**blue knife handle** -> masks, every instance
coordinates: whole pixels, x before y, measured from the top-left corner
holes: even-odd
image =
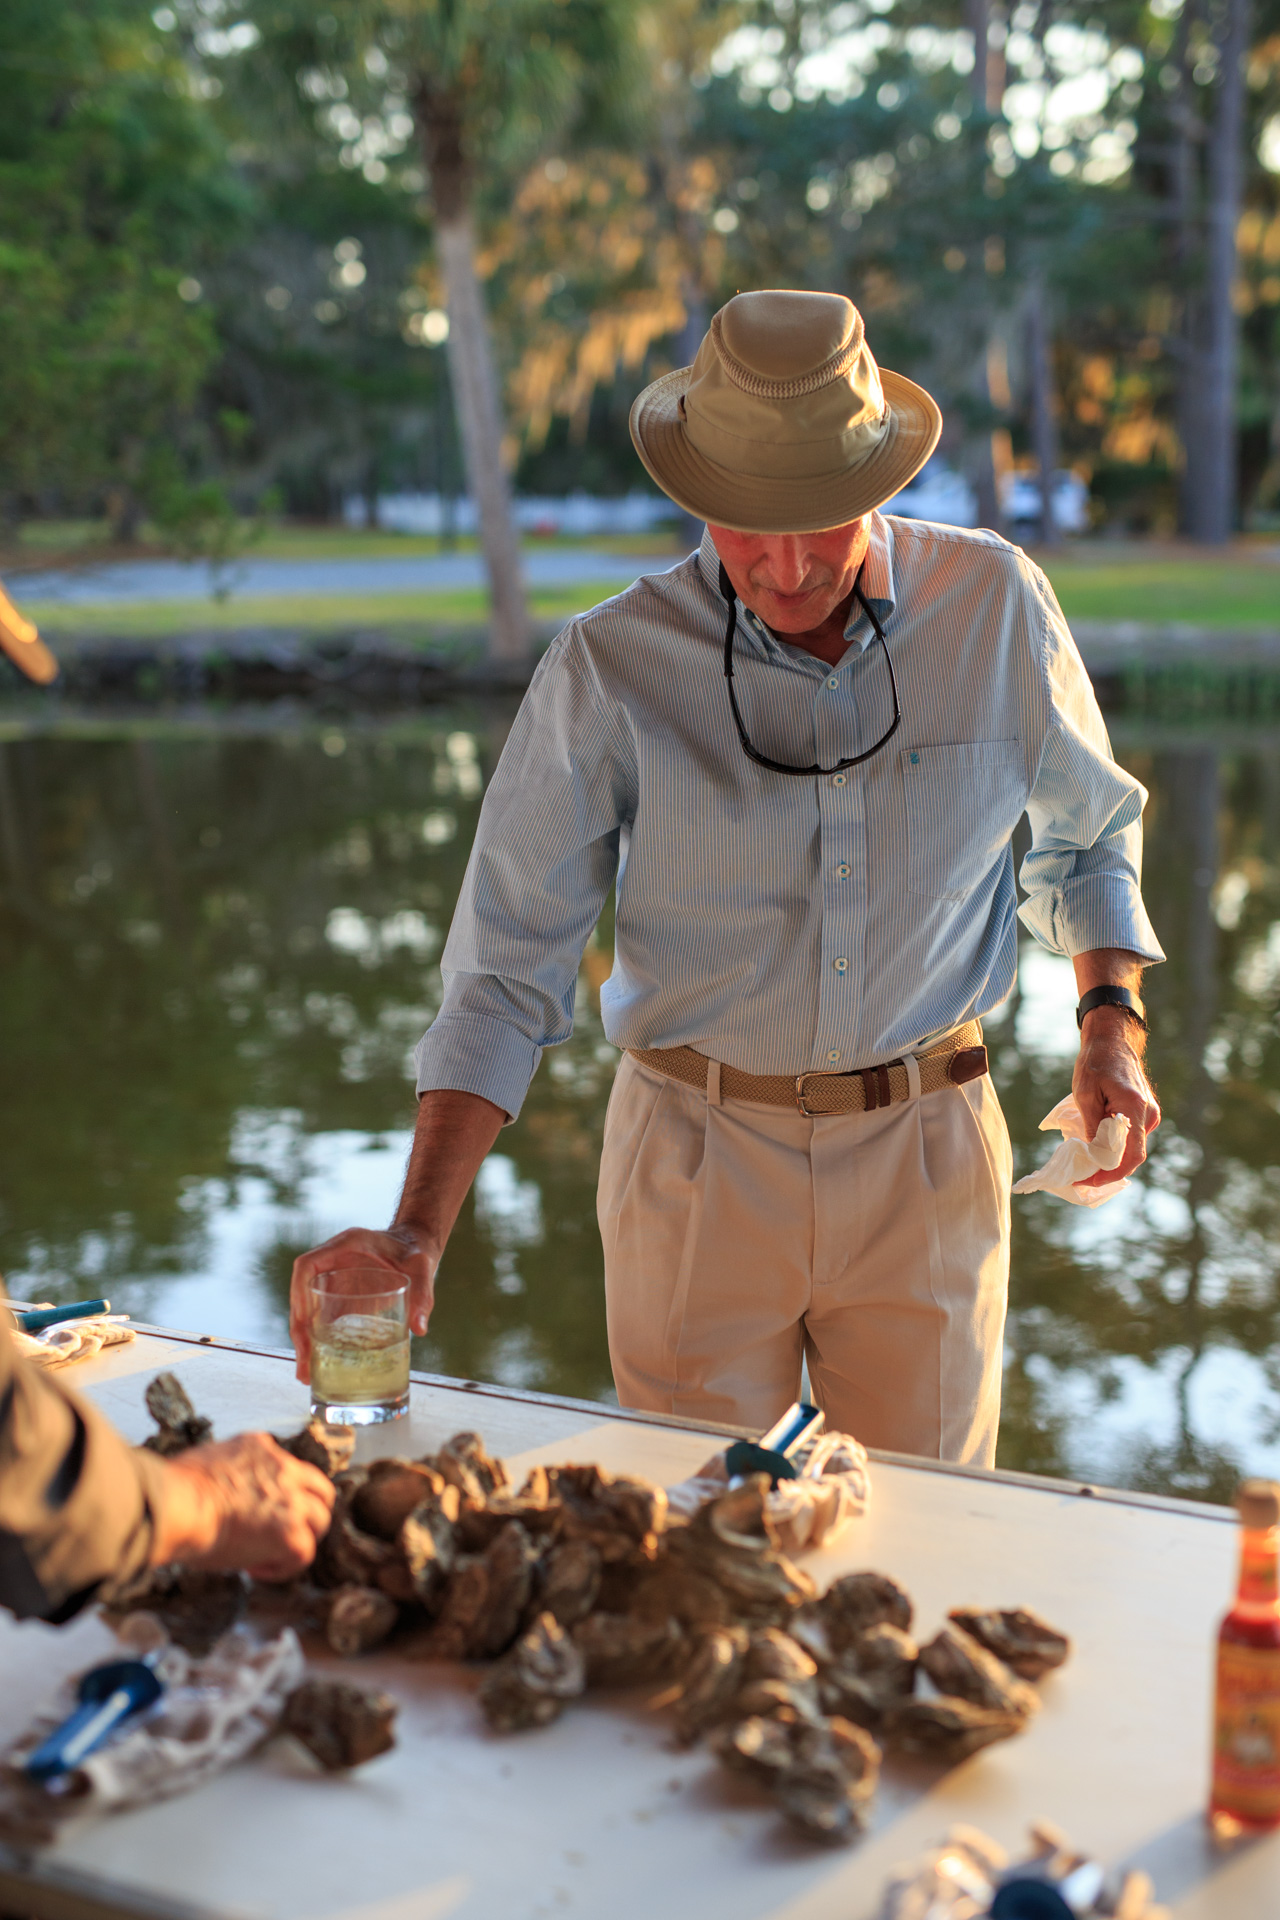
[[[106,1741],[120,1724],[159,1699],[164,1685],[146,1661],[115,1661],[84,1674],[79,1686],[80,1702],[74,1710],[28,1757],[23,1768],[29,1778],[43,1782],[71,1770]]]
[[[20,1331],[30,1335],[37,1334],[65,1321],[96,1316],[110,1311],[110,1302],[104,1299],[77,1302],[69,1305],[16,1312],[14,1318]]]

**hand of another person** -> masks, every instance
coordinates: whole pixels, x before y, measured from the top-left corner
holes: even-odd
[[[168,1487],[152,1551],[153,1566],[179,1561],[187,1566],[219,1571],[244,1570],[262,1580],[285,1580],[311,1564],[318,1543],[328,1529],[336,1492],[320,1469],[290,1456],[267,1433],[249,1433],[192,1449],[166,1462]]]
[[[296,1377],[305,1384],[310,1378],[312,1291],[317,1275],[345,1267],[384,1267],[409,1282],[407,1308],[410,1332],[424,1335],[434,1303],[434,1279],[440,1256],[417,1230],[404,1224],[387,1230],[347,1229],[296,1259],[292,1271],[290,1299],[290,1333],[296,1352]]]
[[[1140,1050],[1141,1032],[1119,1008],[1101,1007],[1086,1015],[1079,1054],[1073,1076],[1073,1090],[1091,1140],[1104,1117],[1124,1113],[1130,1121],[1124,1156],[1118,1168],[1093,1174],[1082,1186],[1102,1186],[1127,1177],[1146,1159],[1146,1137],[1160,1125],[1161,1110],[1145,1071]]]

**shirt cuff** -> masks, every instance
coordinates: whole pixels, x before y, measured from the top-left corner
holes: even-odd
[[[530,1041],[526,1034],[507,1022],[471,1015],[443,1015],[434,1022],[416,1048],[418,1094],[441,1089],[473,1093],[505,1111],[509,1125],[518,1115],[530,1083],[540,1061],[542,1049]]]
[[[1018,909],[1019,918],[1043,947],[1070,957],[1104,948],[1131,952],[1150,965],[1166,959],[1143,905],[1140,892],[1130,879],[1116,875],[1086,875],[1073,877],[1063,887],[1027,900]]]

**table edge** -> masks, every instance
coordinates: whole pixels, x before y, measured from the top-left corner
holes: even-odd
[[[1237,1526],[1238,1517],[1233,1507],[1001,1468],[989,1468],[880,1449],[867,1449],[869,1460],[913,1471],[1083,1498]],[[417,1384],[499,1400],[594,1415],[603,1420],[628,1422],[724,1437],[754,1437],[751,1429],[679,1416],[435,1374],[414,1369],[409,1378]],[[293,1350],[131,1321],[137,1332],[196,1346],[292,1362]]]

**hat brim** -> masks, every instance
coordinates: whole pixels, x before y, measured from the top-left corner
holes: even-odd
[[[631,408],[630,429],[634,445],[649,474],[669,497],[696,518],[736,531],[765,534],[815,532],[847,524],[889,501],[920,471],[936,447],[943,423],[940,410],[928,392],[904,377],[882,368],[880,374],[888,418],[886,430],[871,452],[841,473],[801,477],[755,476],[721,466],[698,451],[691,442],[678,405],[689,384],[691,368],[681,368],[656,380],[642,391]]]

